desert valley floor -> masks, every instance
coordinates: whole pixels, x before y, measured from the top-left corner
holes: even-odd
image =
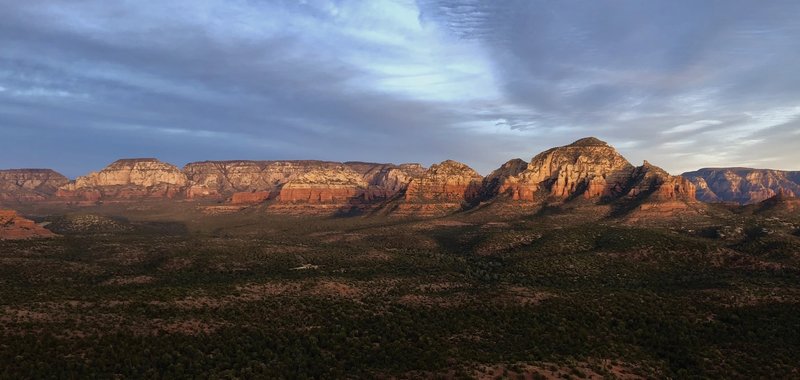
[[[776,216],[750,207],[711,206],[713,217],[696,226],[674,223],[647,226],[599,217],[576,209],[556,208],[502,218],[484,209],[437,218],[347,217],[301,217],[269,214],[261,204],[228,213],[223,206],[171,201],[144,201],[81,207],[29,205],[18,210],[58,235],[50,238],[0,241],[0,378],[107,378],[154,377],[241,378],[708,378],[797,378],[800,374],[800,219],[796,213]]]

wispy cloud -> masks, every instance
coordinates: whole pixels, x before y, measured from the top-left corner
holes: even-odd
[[[796,75],[799,3],[793,1],[751,2],[522,1],[379,0],[235,1],[108,2],[91,0],[67,3],[47,0],[23,2],[0,1],[0,134],[0,159],[4,166],[52,166],[74,176],[120,156],[154,155],[179,164],[190,160],[232,158],[313,158],[337,160],[420,161],[427,164],[448,158],[461,160],[486,173],[510,157],[528,158],[541,150],[593,134],[618,146],[633,161],[647,159],[674,172],[709,165],[733,165],[758,161],[762,147],[770,146],[770,165],[787,168],[799,160],[797,118],[800,114],[800,76]]]

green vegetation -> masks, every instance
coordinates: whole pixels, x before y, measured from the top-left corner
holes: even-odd
[[[800,368],[800,240],[793,225],[775,221],[744,220],[737,235],[735,226],[707,226],[696,229],[640,228],[594,223],[557,228],[545,218],[494,223],[471,220],[402,221],[376,218],[312,219],[270,218],[253,213],[237,219],[226,215],[173,222],[119,218],[53,218],[64,237],[48,240],[0,242],[0,378],[95,378],[134,377],[266,378],[409,377],[432,376],[473,377],[495,368],[495,376],[560,374],[577,379],[588,375],[693,378],[793,378]]]

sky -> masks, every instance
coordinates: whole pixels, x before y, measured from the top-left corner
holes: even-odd
[[[511,158],[529,159],[543,150],[592,135],[611,143],[635,165],[645,159],[675,174],[702,167],[739,166],[800,170],[800,2],[795,0],[591,0],[485,0],[234,0],[96,1],[0,0],[0,168],[48,167],[73,177],[101,168],[120,157],[155,157],[179,166],[192,161],[230,159],[314,159],[338,161],[417,162],[427,165],[448,159],[464,162],[485,175]]]

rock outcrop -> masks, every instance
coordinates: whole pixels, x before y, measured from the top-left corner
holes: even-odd
[[[540,201],[548,198],[565,199],[580,196],[587,198],[594,198],[619,195],[635,168],[612,147],[600,140],[591,137],[579,140],[566,146],[550,149],[535,156],[523,171],[516,175],[507,177],[500,181],[497,193],[509,196],[514,200],[529,201]]]
[[[479,200],[482,192],[482,185],[483,177],[467,165],[452,160],[448,160],[434,165],[419,176],[411,180],[402,198],[389,205],[387,209],[391,215],[402,216],[432,216],[441,215],[465,208]]]
[[[706,168],[682,174],[697,186],[697,199],[706,202],[731,202],[741,204],[749,204],[761,202],[774,196],[780,192],[787,194],[800,195],[800,172],[785,171],[766,169],[736,168]]]
[[[32,221],[21,216],[16,211],[10,210],[0,210],[0,240],[5,239],[11,240],[16,239],[42,238],[55,236],[55,234]]]
[[[515,158],[505,163],[484,178],[482,186],[482,199],[490,199],[500,194],[502,186],[507,184],[510,179],[515,178],[527,169],[529,163],[519,158]]]
[[[672,176],[662,169],[644,161],[643,165],[635,168],[629,180],[626,194],[610,201],[614,207],[612,215],[625,216],[629,222],[655,222],[668,218],[697,216],[704,213],[703,207],[695,198],[696,190],[695,185],[687,179],[680,176]]]
[[[392,197],[404,191],[411,179],[425,171],[419,164],[403,164],[399,165],[358,162],[348,162],[342,163],[323,161],[303,160],[305,161],[207,161],[188,164],[183,168],[189,182],[186,191],[187,198],[230,198],[232,203],[257,203],[270,199],[275,199],[279,202],[292,204],[307,203],[311,204],[354,203],[368,204],[378,202]],[[292,210],[283,206],[281,210]]]
[[[797,197],[795,193],[791,191],[783,189],[779,189],[775,195],[763,201],[759,202],[756,206],[756,212],[761,213],[765,213],[777,216],[782,216],[795,215],[800,209],[800,197]]]
[[[433,165],[419,177],[412,180],[406,189],[405,198],[406,202],[450,202],[454,203],[469,202],[476,199],[480,191],[483,177],[470,167],[462,163],[446,159],[443,163]]]
[[[427,169],[418,164],[396,164],[304,160],[284,161],[206,161],[187,164],[182,170],[152,158],[118,160],[102,170],[71,181],[50,169],[0,170],[0,202],[31,202],[54,200],[84,203],[102,201],[136,201],[144,199],[214,199],[217,207],[228,206],[238,210],[250,205],[265,203],[268,210],[291,213],[300,210],[325,210],[352,215],[366,212],[403,215],[433,215],[474,208],[513,211],[509,213],[548,211],[554,207],[575,210],[586,206],[589,213],[619,215],[646,209],[670,212],[699,210],[696,199],[708,202],[756,203],[777,196],[794,199],[800,192],[800,172],[738,168],[704,169],[675,177],[646,162],[638,167],[631,164],[611,146],[597,138],[587,137],[565,146],[550,149],[536,155],[528,162],[521,159],[510,160],[485,178],[464,164],[448,160]]]
[[[15,202],[30,202],[46,200],[52,197],[56,192],[58,188],[70,182],[66,177],[50,169],[11,169],[9,170],[0,170],[0,201]]]
[[[695,200],[696,189],[694,184],[687,179],[681,176],[672,176],[662,169],[652,165],[648,162],[644,161],[643,165],[635,169],[632,174],[631,181],[632,186],[627,195],[630,197],[647,197],[651,200],[656,201]]]
[[[59,198],[89,201],[109,199],[167,198],[173,198],[181,195],[188,182],[186,177],[181,170],[174,166],[152,158],[145,158],[141,159],[123,159],[116,161],[100,171],[81,177],[59,188],[56,194]]]
[[[278,200],[283,203],[305,203],[312,204],[325,203],[344,204],[356,198],[363,197],[369,185],[362,175],[346,166],[342,165],[328,169],[314,169],[291,180],[282,186]]]
[[[632,165],[612,147],[599,139],[588,137],[565,146],[551,149],[536,155],[528,164],[519,159],[508,162],[488,176],[484,182],[484,200],[494,197],[511,201],[512,206],[521,202],[534,205],[553,205],[569,203],[580,199],[585,205],[607,205],[609,212],[598,208],[596,212],[608,212],[612,215],[622,216],[631,212],[646,209],[661,212],[694,211],[695,207],[695,186],[684,178],[670,175],[663,170],[646,162],[638,168]]]
[[[258,204],[266,201],[270,198],[271,194],[269,191],[251,191],[249,192],[239,192],[233,193],[230,199],[230,203],[236,205]]]
[[[399,165],[387,164],[377,164],[357,162],[346,162],[344,165],[360,174],[364,180],[369,184],[364,194],[365,199],[372,202],[388,199],[405,191],[412,179],[422,176],[425,170],[420,164],[403,164]]]
[[[241,160],[239,161],[209,161],[189,163],[183,169],[189,183],[187,194],[188,198],[209,197],[224,197],[237,193],[259,191],[268,191],[275,195],[279,193],[280,187],[291,180],[312,170],[334,168],[341,164],[333,162],[305,160],[301,161],[257,161]]]

